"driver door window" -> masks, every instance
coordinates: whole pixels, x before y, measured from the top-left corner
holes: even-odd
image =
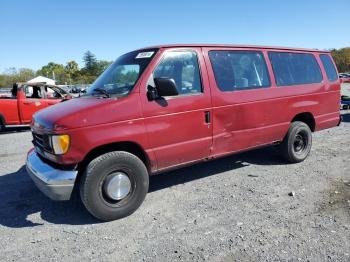
[[[175,81],[176,85],[179,95],[188,95],[202,93],[202,88],[201,84],[199,68],[197,56],[196,52],[192,51],[173,51],[165,54],[163,58],[156,68],[153,73],[154,78],[164,77],[171,78]]]

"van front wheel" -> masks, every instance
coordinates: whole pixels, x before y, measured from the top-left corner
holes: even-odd
[[[311,150],[312,142],[312,134],[310,129],[308,125],[303,122],[297,121],[292,122],[287,134],[284,139],[280,145],[280,151],[283,158],[287,161],[291,163],[296,163],[301,162],[306,159]]]
[[[148,191],[149,183],[149,178],[147,169],[142,161],[137,157],[130,153],[122,151],[116,151],[104,154],[96,158],[90,162],[82,176],[80,183],[80,194],[82,201],[87,209],[92,215],[101,220],[109,221],[125,217],[133,213],[142,203]]]

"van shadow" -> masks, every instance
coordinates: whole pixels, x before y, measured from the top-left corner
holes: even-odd
[[[102,222],[89,215],[79,198],[76,195],[71,201],[56,202],[51,200],[42,194],[36,187],[29,177],[23,165],[18,171],[0,176],[0,183],[1,187],[0,196],[0,224],[4,226],[14,228],[33,227],[43,225],[34,221],[41,221],[37,213],[40,213],[41,219],[54,224],[63,224],[74,225],[93,224]],[[273,147],[269,147],[219,159],[204,163],[197,164],[192,166],[154,176],[151,176],[149,193],[164,189],[172,186],[185,183],[210,176],[217,175],[223,172],[243,168],[252,164],[259,165],[279,165],[283,164],[276,155],[277,154]]]
[[[285,165],[286,163],[282,162],[281,158],[279,158],[277,150],[272,146],[233,155],[202,163],[197,164],[172,171],[153,176],[150,177],[150,187],[149,192],[152,192],[176,185],[185,183],[210,176],[217,175],[224,172],[241,168],[243,168],[252,164],[257,165]]]
[[[51,200],[39,191],[28,175],[24,164],[18,171],[6,175],[0,176],[0,183],[1,187],[0,198],[0,224],[7,227],[16,228],[41,226],[42,224],[35,222],[35,220],[40,221],[34,214],[39,212],[42,219],[51,223],[58,224],[69,224],[76,225],[97,223],[99,222],[88,213],[81,202],[77,197],[69,201],[57,202]]]

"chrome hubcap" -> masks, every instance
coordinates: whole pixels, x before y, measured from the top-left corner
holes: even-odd
[[[104,184],[103,189],[106,195],[110,198],[114,200],[120,200],[126,197],[129,193],[131,189],[131,183],[129,178],[125,173],[121,172],[115,172],[108,176]]]

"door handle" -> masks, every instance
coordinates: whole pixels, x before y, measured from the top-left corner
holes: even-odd
[[[210,124],[211,119],[210,118],[210,111],[205,111],[205,123]]]
[[[24,101],[23,104],[27,105],[32,104],[35,102],[29,101]]]

